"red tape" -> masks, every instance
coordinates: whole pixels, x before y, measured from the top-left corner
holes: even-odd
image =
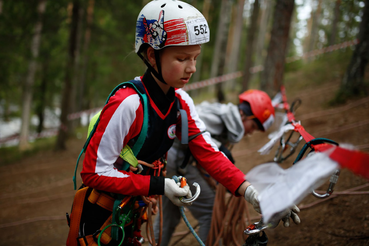
[[[352,150],[346,149],[339,147],[335,147],[334,151],[328,156],[335,161],[337,161],[342,168],[346,168],[352,171],[352,172],[369,180],[369,155],[363,152],[358,151],[356,150]]]
[[[294,131],[299,132],[299,133],[304,139],[307,143],[316,138],[313,137],[313,136],[306,132],[302,125],[298,123],[292,123],[292,124],[294,127]]]

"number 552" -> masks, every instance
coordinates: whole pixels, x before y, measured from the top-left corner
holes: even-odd
[[[207,25],[205,24],[200,24],[202,25],[198,25],[194,26],[194,29],[195,35],[206,34],[207,32]]]

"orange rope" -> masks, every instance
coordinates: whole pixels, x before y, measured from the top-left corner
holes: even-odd
[[[228,199],[226,198],[228,194],[225,187],[219,184],[217,188],[216,195],[213,208],[213,213],[212,217],[211,226],[206,243],[207,246],[213,246],[219,245],[219,241],[222,240],[222,245],[241,245],[244,238],[242,237],[244,229],[247,227],[247,223],[251,221],[248,209],[247,204],[243,197],[238,197],[232,196]]]

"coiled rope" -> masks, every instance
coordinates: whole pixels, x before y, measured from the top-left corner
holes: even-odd
[[[247,203],[243,197],[230,196],[227,202],[226,201],[227,194],[226,189],[223,185],[219,184],[217,188],[216,195],[213,208],[213,213],[212,217],[211,228],[209,232],[206,244],[208,246],[218,246],[221,239],[222,241],[222,245],[242,245],[239,243],[245,240],[243,237],[244,233],[243,232],[247,225],[251,223],[250,215],[248,209]]]

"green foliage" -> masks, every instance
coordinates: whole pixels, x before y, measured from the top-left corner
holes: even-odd
[[[364,85],[359,88],[353,88],[349,86],[348,88],[344,87],[341,86],[341,87],[336,93],[334,97],[329,101],[329,105],[336,106],[336,105],[340,105],[345,103],[349,100],[354,98],[355,99],[356,99],[368,96],[369,83],[367,81]]]
[[[336,43],[341,43],[346,41],[355,39],[359,31],[359,25],[361,21],[362,9],[364,2],[360,0],[342,0],[339,9],[338,30],[336,38]],[[331,32],[335,5],[336,1],[323,1],[322,11],[321,16],[322,16],[321,21],[319,27],[320,31],[318,43],[316,48],[321,48],[327,45]]]
[[[33,7],[38,5],[36,0],[29,1],[20,1],[16,4],[12,1],[7,1],[3,2],[3,8],[2,13],[0,16],[0,36],[2,41],[0,47],[0,62],[1,80],[2,88],[0,94],[0,100],[3,99],[11,103],[17,104],[21,94],[22,81],[23,77],[27,70],[27,62],[29,55],[31,36],[33,32],[33,26],[36,15],[36,9]]]
[[[42,151],[48,150],[52,150],[52,149],[54,145],[55,137],[51,137],[53,138],[48,138],[38,139],[31,143],[30,142],[31,147],[30,150],[29,150],[22,152],[17,148],[19,147],[4,147],[0,148],[0,166],[5,165],[12,163],[14,163],[20,160],[25,157],[34,155]]]
[[[286,87],[293,89],[297,89],[310,88],[328,81],[337,81],[337,83],[340,83],[345,71],[352,53],[351,47],[346,49],[337,51],[331,53],[327,53],[318,57],[314,61],[304,64],[298,71],[291,73],[286,73],[284,77],[284,83]]]
[[[84,37],[87,26],[87,8],[88,0],[81,0],[81,6],[84,11],[80,36],[79,50],[78,81],[85,56],[87,58],[86,83],[81,101],[85,109],[102,106],[111,90],[118,84],[143,74],[146,68],[143,63],[134,52],[136,20],[139,12],[143,6],[143,1],[123,1],[119,0],[103,1],[95,1],[93,19],[91,29],[91,38],[87,53],[82,49],[85,41]],[[1,106],[6,109],[11,105],[19,106],[16,112],[11,112],[3,117],[21,114],[20,107],[22,100],[22,87],[26,78],[31,55],[30,51],[35,24],[38,19],[37,10],[38,0],[18,0],[16,1],[3,1],[2,12],[0,16],[0,67],[1,81],[0,100]],[[43,25],[35,83],[32,110],[36,111],[43,107],[53,108],[60,106],[68,56],[70,17],[70,7],[71,1],[63,0],[47,1],[46,8],[43,18]],[[301,60],[286,64],[285,83],[296,87],[312,86],[323,81],[335,79],[339,81],[346,69],[351,53],[349,48],[344,52],[338,51],[320,56],[314,61],[310,63],[305,63]],[[351,40],[356,37],[363,2],[358,0],[343,0],[340,8],[341,14],[338,35],[336,42]],[[213,0],[209,12],[208,21],[211,32],[210,42],[202,47],[203,54],[200,80],[209,78],[213,55],[217,27],[221,4],[221,0]],[[323,33],[319,39],[324,46],[329,35],[332,16],[333,2],[324,1],[323,12],[323,21],[320,28]],[[296,46],[293,40],[297,38],[298,26],[293,25],[287,58],[297,54]],[[242,33],[242,43],[240,51],[240,60],[237,70],[243,69],[247,32],[246,24]],[[205,89],[195,101],[211,99],[214,94]],[[259,80],[259,74],[254,74],[250,83],[250,88],[258,88]],[[187,0],[201,11],[205,0]],[[41,84],[46,81],[46,89],[41,89]],[[264,45],[268,45],[268,34]],[[226,92],[233,97],[234,92]],[[9,149],[9,156],[14,150]],[[296,22],[297,12],[293,18]]]

